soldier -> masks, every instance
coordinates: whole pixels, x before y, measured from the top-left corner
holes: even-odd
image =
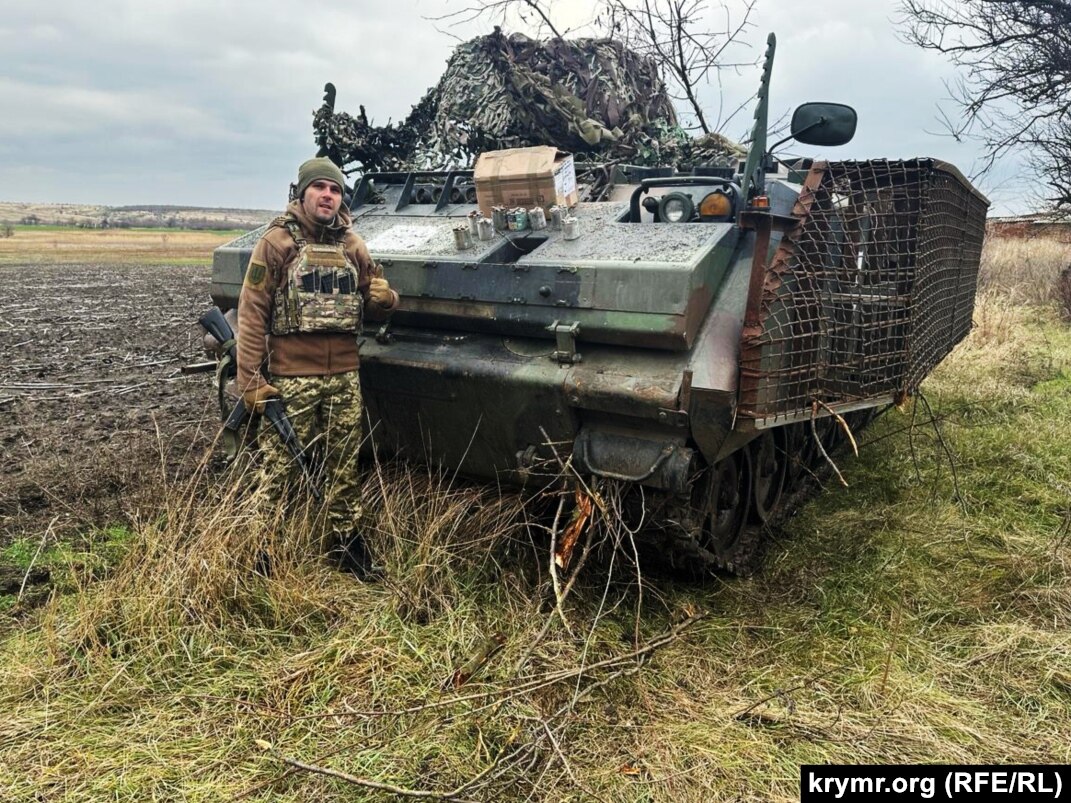
[[[357,339],[363,316],[383,320],[398,303],[398,294],[390,288],[379,265],[374,263],[362,238],[352,231],[349,210],[343,206],[344,177],[340,169],[327,158],[313,158],[301,164],[286,213],[273,221],[253,250],[239,299],[238,386],[248,409],[263,410],[265,400],[281,395],[297,435],[306,449],[318,453],[322,466],[330,543],[337,549],[343,567],[364,578],[372,566],[359,529],[361,510],[356,456],[362,436],[362,406]],[[278,498],[302,494],[290,456],[277,437],[261,437],[261,487]],[[268,378],[262,371],[266,361]]]

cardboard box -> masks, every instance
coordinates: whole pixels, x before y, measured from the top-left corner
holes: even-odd
[[[550,146],[533,147],[485,152],[478,157],[473,171],[479,209],[482,215],[490,217],[493,206],[520,207],[531,208],[539,205],[548,210],[553,205],[574,206],[578,198],[573,156]]]

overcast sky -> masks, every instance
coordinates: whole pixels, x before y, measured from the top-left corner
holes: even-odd
[[[108,204],[170,204],[279,209],[299,162],[315,153],[310,115],[320,104],[325,81],[338,87],[336,109],[355,113],[360,103],[377,124],[402,119],[439,78],[456,40],[489,31],[489,18],[456,29],[430,18],[465,7],[465,0],[321,0],[313,6],[280,0],[183,0],[165,4],[144,0],[47,0],[0,0],[0,200]],[[915,49],[897,39],[897,0],[758,0],[742,58],[760,54],[770,30],[779,37],[770,96],[774,118],[808,99],[850,103],[860,114],[855,141],[822,154],[834,158],[859,158],[931,156],[951,161],[968,174],[980,164],[978,145],[941,136],[937,108],[949,105],[945,85],[956,73],[942,57]],[[994,203],[995,215],[1027,211],[1033,199],[1010,161],[977,182]],[[724,87],[707,86],[704,99],[712,110],[735,107],[755,91],[758,70],[725,76]],[[584,21],[585,0],[556,1],[556,24],[562,28]],[[750,107],[724,130],[739,138],[751,116]]]

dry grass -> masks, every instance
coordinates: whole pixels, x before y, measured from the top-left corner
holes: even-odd
[[[923,407],[885,415],[867,435],[860,460],[841,460],[850,488],[825,490],[791,521],[759,577],[697,585],[635,569],[628,534],[612,515],[597,516],[582,569],[559,577],[560,602],[550,578],[545,517],[531,519],[515,498],[401,465],[371,466],[365,477],[372,544],[388,568],[385,582],[363,585],[318,560],[313,512],[279,514],[242,492],[249,480],[162,482],[169,489],[159,511],[132,520],[128,552],[110,576],[57,599],[0,645],[0,795],[3,799],[316,800],[400,800],[370,783],[478,800],[798,800],[798,765],[805,763],[1068,763],[1071,757],[1071,457],[1071,332],[1046,310],[1025,308],[992,290],[978,304],[978,326],[924,387],[940,423],[940,440]],[[252,572],[256,552],[270,544],[277,554],[270,580]],[[347,779],[299,769],[287,759],[343,773]],[[457,671],[475,666],[475,678],[458,686]],[[612,512],[616,489],[600,489]]]
[[[1071,263],[1071,244],[1048,238],[1002,238],[990,236],[985,240],[979,277],[979,291],[983,293],[998,293],[1008,304],[1046,306],[1053,302],[1061,271]]]
[[[964,507],[954,504],[943,456],[929,429],[900,413],[886,417],[860,461],[843,466],[852,488],[825,494],[794,520],[761,577],[698,586],[651,574],[640,585],[625,532],[602,518],[589,537],[625,541],[624,551],[593,551],[561,606],[563,625],[549,580],[546,535],[524,517],[516,499],[402,466],[373,466],[364,488],[376,524],[372,543],[388,569],[385,583],[362,585],[316,559],[314,516],[266,511],[234,491],[210,491],[203,482],[174,487],[158,513],[135,523],[136,537],[112,576],[52,602],[35,626],[8,637],[1,659],[0,790],[13,800],[40,796],[89,801],[111,796],[181,800],[250,799],[335,800],[396,798],[285,764],[287,758],[339,771],[363,781],[425,791],[451,790],[481,776],[461,797],[476,800],[567,799],[794,800],[801,762],[1067,762],[1071,756],[1064,734],[1071,723],[1071,556],[1065,526],[1071,447],[1050,448],[1056,430],[1071,414],[1066,381],[1053,380],[1028,395],[1006,387],[997,415],[974,406],[977,397],[944,396],[979,368],[962,359],[931,392],[957,460]],[[464,686],[451,680],[498,635],[503,644]],[[271,580],[252,572],[255,553],[271,544],[275,557]],[[987,370],[1018,389],[1027,381],[1000,359]],[[993,353],[984,344],[968,343],[964,351]]]
[[[211,264],[212,250],[238,236],[241,232],[188,231],[165,229],[123,229],[101,230],[38,226],[18,227],[14,236],[0,239],[0,264],[51,264],[74,263],[137,264]]]

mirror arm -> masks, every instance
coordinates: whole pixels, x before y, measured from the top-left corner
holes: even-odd
[[[779,141],[769,148],[768,153],[772,154],[774,150],[789,141],[796,138],[797,136],[817,127],[824,125],[828,122],[828,118],[823,116],[814,122],[793,133]]]

